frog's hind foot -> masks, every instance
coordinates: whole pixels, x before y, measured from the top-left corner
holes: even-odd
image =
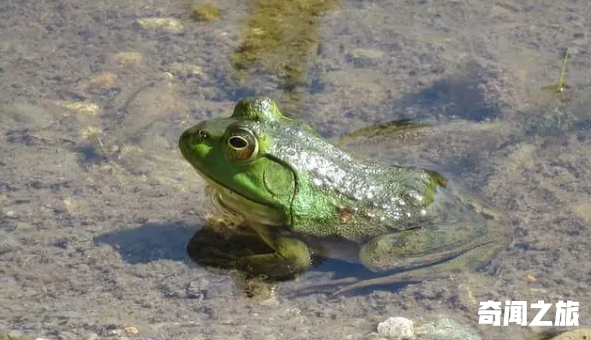
[[[428,269],[423,272],[419,270],[416,270],[411,273],[404,272],[391,275],[390,276],[355,282],[344,286],[340,288],[331,294],[333,297],[344,294],[348,292],[362,288],[377,286],[383,286],[397,284],[408,284],[421,282],[425,280],[425,276],[429,271]],[[429,279],[440,279],[449,277],[451,273],[443,274],[430,275]]]
[[[330,281],[326,282],[307,284],[302,287],[298,287],[294,293],[294,294],[299,295],[304,295],[320,293],[325,293],[332,294],[332,290],[336,287],[343,285],[351,285],[360,282],[360,280],[354,277],[347,277],[349,278],[344,278]]]

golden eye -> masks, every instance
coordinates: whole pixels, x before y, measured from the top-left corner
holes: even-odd
[[[256,155],[258,151],[258,142],[254,135],[251,131],[244,128],[236,127],[230,127],[227,132],[227,141],[226,152],[229,159],[233,161],[248,161],[253,159]]]

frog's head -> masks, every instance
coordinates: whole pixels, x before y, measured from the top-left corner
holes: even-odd
[[[295,173],[287,164],[267,152],[273,142],[273,137],[268,126],[272,124],[276,125],[291,122],[282,115],[275,103],[269,99],[256,97],[243,99],[237,103],[231,117],[207,120],[185,131],[180,138],[179,145],[183,155],[199,173],[215,190],[215,199],[226,208],[248,219],[274,225],[285,224],[289,219],[289,211],[295,190]]]

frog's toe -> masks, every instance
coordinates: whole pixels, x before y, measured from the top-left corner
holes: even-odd
[[[325,282],[315,283],[304,285],[297,288],[296,294],[299,296],[304,295],[315,294],[326,293],[330,295],[334,295],[334,289],[339,286],[346,285],[350,285],[359,282],[360,280],[354,277],[347,277],[349,278],[344,278]]]

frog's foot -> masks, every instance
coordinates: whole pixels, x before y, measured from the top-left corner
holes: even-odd
[[[414,270],[410,272],[403,272],[384,277],[360,281],[358,279],[356,283],[347,284],[332,293],[331,295],[335,296],[346,293],[350,291],[366,287],[385,285],[390,285],[400,283],[418,283],[427,280],[432,280],[450,277],[451,272],[443,273],[436,273],[432,272],[432,268],[427,268],[423,270]]]
[[[273,241],[272,247],[276,250],[274,253],[259,254],[241,257],[236,262],[240,268],[252,276],[263,275],[272,279],[281,279],[290,278],[299,273],[306,271],[312,264],[312,255],[307,245],[300,240],[280,237]]]
[[[359,278],[351,277],[346,278],[338,279],[325,282],[315,283],[304,285],[297,287],[293,294],[296,296],[312,294],[324,293],[328,293],[333,294],[335,287],[345,285],[349,285],[354,284],[360,282]]]

